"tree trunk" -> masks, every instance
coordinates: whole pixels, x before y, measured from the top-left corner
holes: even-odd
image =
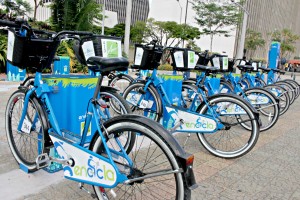
[[[210,46],[210,52],[212,52],[212,48],[213,40],[213,34],[211,32],[210,39],[211,37]]]
[[[35,23],[36,19],[37,10],[39,6],[39,5],[37,1],[39,0],[34,0],[34,16],[33,20]]]

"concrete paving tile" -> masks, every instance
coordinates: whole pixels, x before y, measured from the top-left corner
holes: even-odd
[[[233,190],[237,191],[251,195],[258,192],[262,191],[263,187],[263,186],[258,185],[254,182],[252,180],[246,179],[243,178],[231,186],[230,189]]]
[[[294,192],[290,198],[292,200],[299,200],[300,198],[300,188],[298,189]]]
[[[259,175],[262,175],[268,178],[272,178],[276,176],[278,173],[278,172],[265,167],[260,165],[261,166],[256,167],[253,171],[249,172],[252,173]]]
[[[211,166],[206,163],[202,164],[197,167],[200,169],[196,169],[198,173],[205,174],[203,175],[211,176],[218,172],[218,169],[215,168]]]
[[[232,200],[248,200],[252,199],[251,195],[243,191],[234,190],[230,188],[231,189],[226,189],[222,192],[219,194],[222,196],[224,196]]]
[[[236,163],[236,164],[226,168],[227,169],[223,169],[226,170],[231,173],[235,173],[240,175],[243,176],[248,173],[248,172],[253,170],[255,168],[247,166],[242,164]]]
[[[213,185],[213,184],[223,187],[227,188],[234,184],[236,181],[237,180],[230,178],[232,177],[225,177],[221,175],[218,173],[213,176],[209,177],[206,181],[211,184]]]
[[[219,171],[218,174],[222,176],[231,180],[233,181],[231,182],[236,182],[240,180],[243,176],[240,174],[227,170],[221,170],[223,171]]]
[[[200,183],[197,189],[196,195],[197,194],[201,194],[201,193],[205,195],[206,196],[215,196],[222,192],[225,188],[222,187],[214,184],[210,184],[208,181],[204,181]]]

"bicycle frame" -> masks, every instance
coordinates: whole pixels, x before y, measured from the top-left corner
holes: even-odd
[[[162,87],[162,82],[157,76],[157,71],[158,70],[154,69],[151,76],[147,78],[143,90],[146,91],[150,85],[153,85],[157,91],[162,101],[164,111],[163,109],[164,120],[173,120],[172,126],[170,130],[172,132],[179,132],[200,133],[198,132],[207,133],[215,133],[216,131],[224,128],[224,124],[220,123],[215,112],[212,112],[214,116],[203,115],[196,112],[195,111],[197,107],[196,104],[197,96],[193,101],[193,105],[191,109],[186,109],[176,106],[172,105],[170,99],[169,99],[163,86]],[[137,105],[141,104],[143,100],[141,98],[137,101],[135,100],[131,100],[130,96],[129,103]],[[214,110],[209,106],[207,100],[206,103],[211,111]],[[204,95],[199,93],[195,95]],[[185,121],[181,119],[187,120]]]
[[[127,161],[129,166],[133,166],[133,163],[127,155],[118,138],[115,139],[121,150],[121,152],[116,151],[108,147],[106,143],[105,134],[101,129],[103,119],[107,117],[102,111],[97,104],[90,101],[88,107],[86,120],[80,141],[72,141],[65,137],[59,126],[55,116],[49,99],[48,94],[52,92],[52,88],[50,87],[42,81],[42,74],[38,71],[35,76],[34,85],[25,95],[24,106],[18,128],[18,132],[27,125],[26,120],[26,115],[30,96],[34,93],[42,102],[51,126],[48,132],[53,143],[61,159],[67,160],[71,157],[76,165],[75,165],[73,169],[68,165],[64,166],[64,174],[65,178],[81,182],[106,188],[112,188],[128,179],[125,175],[120,172],[113,159],[112,154],[123,157]],[[92,117],[95,120],[98,132],[103,142],[103,145],[108,158],[99,155],[84,147],[85,140]],[[103,77],[100,75],[97,85],[93,100],[97,98]],[[100,163],[98,166],[92,164],[97,162]],[[37,115],[34,116],[34,122],[37,118]]]

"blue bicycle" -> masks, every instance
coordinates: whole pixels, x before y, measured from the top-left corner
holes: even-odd
[[[145,69],[152,70],[152,74],[144,80],[139,80],[129,85],[124,92],[124,97],[130,105],[134,113],[138,113],[160,122],[173,133],[177,132],[189,134],[196,133],[201,143],[208,151],[214,155],[225,158],[235,158],[244,155],[254,147],[259,135],[258,113],[250,104],[237,95],[229,94],[220,94],[209,97],[205,96],[202,91],[190,85],[182,88],[182,78],[178,80],[179,85],[172,89],[178,91],[179,97],[170,97],[166,92],[168,86],[164,87],[162,79],[158,76],[157,71],[163,52],[165,52],[172,57],[174,70],[184,71],[195,68],[195,56],[193,51],[187,49],[175,48],[169,48],[163,49],[155,45],[155,40],[147,45],[136,47],[136,56],[138,56],[136,64],[140,69]],[[188,60],[193,60],[189,65]]]
[[[90,32],[63,31],[54,35],[46,32],[32,29],[25,21],[19,24],[0,20],[0,25],[11,27],[9,31],[8,60],[20,68],[30,68],[35,71],[34,83],[32,87],[21,87],[11,95],[8,101],[5,114],[6,133],[10,149],[14,157],[24,171],[32,172],[48,166],[52,162],[62,163],[65,178],[80,182],[82,189],[84,183],[94,186],[94,192],[84,189],[95,198],[102,199],[126,199],[130,198],[145,199],[151,198],[158,199],[190,199],[191,189],[196,186],[192,168],[193,160],[193,155],[185,153],[175,139],[160,125],[154,121],[137,115],[126,115],[110,118],[105,111],[107,107],[100,97],[101,91],[111,89],[102,86],[103,76],[114,70],[124,71],[128,69],[128,61],[124,58],[105,58],[97,56],[92,56],[87,61],[91,71],[100,72],[94,93],[87,105],[84,127],[82,133],[73,133],[60,127],[53,110],[49,97],[57,92],[54,88],[45,83],[41,72],[45,68],[49,68],[61,39],[77,35],[94,37]],[[93,133],[91,142],[86,145],[89,130],[89,126],[92,121],[97,125],[97,131]],[[49,150],[54,147],[58,154],[58,158],[49,156]],[[126,146],[120,141],[121,136],[126,136],[130,145]]]

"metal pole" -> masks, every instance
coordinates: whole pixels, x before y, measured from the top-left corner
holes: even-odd
[[[104,24],[105,14],[106,4],[106,0],[104,0],[103,6],[102,17],[103,15],[102,24],[102,35],[104,35]]]
[[[178,3],[180,7],[180,23],[178,24],[181,24],[182,16],[182,7],[179,0],[177,0]]]
[[[186,25],[187,17],[188,3],[190,2],[187,0],[186,5],[185,19],[184,26],[185,24],[184,29],[185,30],[183,30],[185,34]],[[184,42],[185,42],[183,39],[182,47],[184,47]]]
[[[242,59],[243,55],[245,41],[247,25],[247,21],[249,14],[249,12],[244,8],[246,7],[244,7],[238,3],[234,2],[234,0],[231,0],[232,4],[233,3],[243,10],[244,12],[242,27],[241,33],[240,40],[238,43],[238,45],[236,55],[236,59]],[[236,69],[236,73],[240,73],[240,70],[238,69]]]
[[[128,57],[129,54],[129,45],[130,33],[131,17],[132,4],[132,0],[127,0],[126,13],[125,26],[125,30],[124,47],[124,51]]]

